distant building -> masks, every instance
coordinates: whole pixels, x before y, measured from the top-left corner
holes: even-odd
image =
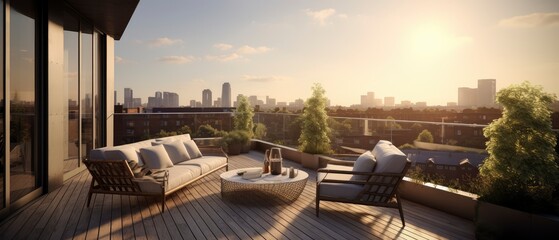
[[[179,105],[179,97],[177,93],[169,92],[163,92],[163,93],[162,107],[178,107]]]
[[[375,106],[375,96],[374,92],[367,92],[367,95],[361,95],[361,107],[364,108],[370,108]]]
[[[478,101],[478,106],[483,107],[491,107],[495,105],[496,93],[496,80],[494,79],[481,79],[479,80],[478,81],[478,94],[477,98],[479,102]]]
[[[229,83],[227,82],[225,82],[224,84],[223,82],[222,89],[221,106],[224,107],[231,107],[231,87]]]
[[[141,100],[141,98],[133,98],[133,101],[132,108],[136,108],[141,106],[142,105]]]
[[[380,107],[383,106],[383,100],[379,98],[375,98],[377,99],[374,99],[374,105],[372,106],[376,107]]]
[[[465,107],[495,107],[496,87],[496,79],[479,79],[477,88],[472,88],[462,87],[458,88],[458,106]]]
[[[393,97],[384,97],[384,106],[387,107],[394,107],[395,105],[395,98]]]
[[[124,105],[123,103],[124,108],[132,108],[133,106],[133,90],[130,88],[124,88]]]
[[[266,96],[266,101],[265,105],[269,108],[274,108],[276,105],[276,100],[275,98],[271,98],[268,96]]]
[[[427,102],[416,102],[415,107],[422,108],[426,108],[427,106]]]
[[[447,102],[447,107],[456,107],[458,104],[455,102]]]
[[[190,100],[190,107],[196,107],[196,100]]]
[[[210,89],[204,89],[202,93],[202,106],[205,107],[211,107],[212,105],[212,93]]]
[[[258,100],[257,96],[253,95],[251,96],[250,97],[249,95],[248,100],[251,106],[255,106],[258,105]]]

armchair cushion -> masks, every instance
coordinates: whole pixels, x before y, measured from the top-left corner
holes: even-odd
[[[318,187],[320,192],[320,196],[324,196],[331,197],[349,199],[357,199],[358,195],[363,189],[363,185],[356,184],[340,183],[322,182],[324,179],[331,180],[336,180],[349,181],[353,175],[349,174],[342,174],[330,173],[318,172],[318,181],[321,182]],[[328,164],[326,168],[329,169],[335,170],[352,171],[353,168],[350,166],[345,166]]]
[[[165,150],[164,146],[160,145],[156,145],[156,146],[147,147],[143,148],[140,149],[141,154],[147,167],[151,169],[163,169],[168,168],[173,166],[173,163]]]
[[[192,160],[193,159],[198,158],[203,156],[201,152],[196,144],[193,140],[186,140],[182,142],[184,143],[184,145],[186,148]]]
[[[391,143],[387,141],[381,140],[375,147],[372,152],[376,159],[376,166],[373,173],[401,173],[405,166],[407,162],[407,156],[397,148]]]
[[[357,172],[372,172],[376,164],[376,160],[374,155],[369,151],[367,151],[358,157],[354,164],[352,171]],[[353,175],[350,180],[359,180],[366,181],[369,177],[370,176],[362,175]]]

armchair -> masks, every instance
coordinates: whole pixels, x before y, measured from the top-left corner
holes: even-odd
[[[391,208],[395,208],[399,210],[400,215],[403,227],[405,224],[401,202],[397,191],[399,185],[409,168],[411,163],[403,153],[388,141],[380,141],[371,152],[367,152],[363,154],[355,161],[354,166],[347,166],[328,164],[326,168],[317,169],[316,204],[316,215],[319,217],[320,201],[326,201],[348,203]]]

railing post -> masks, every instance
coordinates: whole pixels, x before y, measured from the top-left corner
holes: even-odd
[[[364,120],[363,129],[363,134],[364,136],[368,136],[370,135],[368,129],[369,129],[368,124],[369,126],[368,122],[369,123],[368,119],[364,119],[363,122]]]

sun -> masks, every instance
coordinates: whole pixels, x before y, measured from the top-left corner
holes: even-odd
[[[409,37],[411,52],[417,58],[424,60],[431,58],[436,59],[448,54],[454,50],[472,42],[472,38],[468,36],[462,36],[456,35],[441,25],[433,24],[427,24],[423,25],[420,25],[413,29]]]

